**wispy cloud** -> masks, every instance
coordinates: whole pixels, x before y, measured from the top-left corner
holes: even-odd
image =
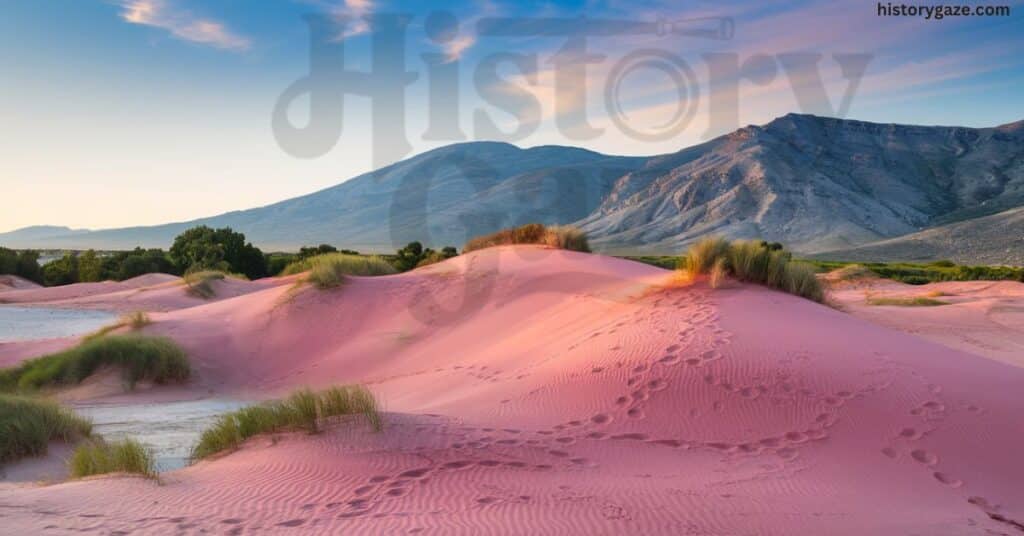
[[[164,0],[126,0],[121,3],[122,9],[120,16],[126,22],[160,28],[166,30],[181,40],[231,51],[245,51],[251,47],[251,40],[232,31],[222,23],[211,19],[198,17],[185,10],[180,9]]]
[[[455,38],[444,44],[443,48],[448,62],[459,60],[464,52],[470,48],[475,44],[476,40],[475,36],[471,35],[464,35]]]

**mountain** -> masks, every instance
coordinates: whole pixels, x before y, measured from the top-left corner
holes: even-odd
[[[915,233],[863,245],[849,249],[818,253],[815,257],[826,259],[858,261],[923,261],[946,259],[963,264],[1000,264],[1024,266],[1024,206],[991,215],[939,226]]]
[[[435,246],[460,245],[469,237],[525,222],[573,223],[588,231],[596,248],[613,252],[674,253],[706,233],[780,241],[807,255],[851,248],[990,215],[1024,205],[1024,122],[988,128],[895,125],[790,114],[762,126],[751,126],[675,153],[650,157],[608,156],[578,148],[551,146],[522,149],[506,143],[476,142],[453,145],[430,151],[315,193],[262,207],[182,223],[26,238],[18,232],[0,235],[0,244],[22,247],[130,248],[136,245],[166,247],[177,233],[193,225],[232,226],[266,249],[288,249],[321,242],[370,251],[387,251],[414,239]],[[1009,230],[1020,233],[1020,221],[1009,219]]]
[[[31,241],[73,236],[91,232],[86,229],[73,229],[69,227],[61,226],[39,225],[20,228],[6,233],[0,233],[0,244],[6,243],[6,238],[15,242],[25,240]]]

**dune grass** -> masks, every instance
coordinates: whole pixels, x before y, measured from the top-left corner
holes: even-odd
[[[754,241],[737,241],[733,242],[717,237],[713,237],[699,241],[690,248],[679,264],[688,275],[708,275],[712,286],[718,287],[726,273],[739,280],[760,284],[806,298],[820,303],[825,299],[824,290],[817,278],[815,268],[805,263],[792,261],[789,253],[779,249],[774,249],[764,242]]]
[[[91,435],[92,425],[90,421],[77,415],[73,411],[54,402],[30,397],[0,394],[0,464],[15,461],[21,458],[46,454],[49,441],[72,442]]]
[[[224,272],[209,270],[204,270],[184,274],[183,280],[189,294],[196,297],[204,299],[210,299],[216,296],[216,292],[212,284],[216,281],[225,279],[228,275]]]
[[[80,443],[76,448],[67,462],[71,478],[79,478],[101,474],[116,473],[132,473],[155,479],[157,475],[152,451],[133,439],[125,439],[120,441],[108,442],[100,438],[97,438]]]
[[[221,416],[211,427],[203,431],[198,442],[192,449],[191,458],[195,461],[226,450],[234,450],[245,440],[258,435],[286,431],[304,431],[315,434],[320,431],[322,422],[332,417],[347,415],[361,414],[365,416],[375,431],[380,431],[382,424],[376,401],[366,388],[359,386],[335,386],[319,392],[303,389],[295,391],[285,399],[246,407]]]
[[[152,321],[146,312],[137,311],[121,316],[116,323],[103,327],[92,333],[85,335],[82,340],[87,341],[102,337],[120,328],[127,327],[134,331],[136,331],[152,323]]]
[[[469,240],[462,249],[464,253],[481,249],[503,245],[528,244],[540,244],[567,250],[591,252],[585,232],[573,226],[554,226],[550,227],[537,223],[531,223],[519,227],[505,229]]]
[[[901,306],[910,307],[947,305],[949,302],[938,300],[925,296],[885,297],[887,296],[869,296],[865,299],[867,304],[877,306]]]
[[[34,391],[44,387],[72,385],[79,383],[104,366],[113,366],[121,369],[124,382],[128,388],[133,388],[138,381],[146,380],[161,384],[187,381],[190,374],[189,362],[184,351],[168,338],[136,335],[113,335],[94,338],[68,350],[25,361],[16,367],[0,369],[0,392],[23,391]]]
[[[873,277],[877,277],[877,274],[867,267],[859,264],[850,264],[829,272],[829,275],[834,279],[838,281],[851,281]]]
[[[359,276],[367,276],[390,275],[398,272],[393,265],[379,256],[367,256],[338,253],[328,253],[307,258],[290,264],[283,270],[282,275],[292,275],[304,272],[310,272],[304,280],[319,289],[328,289],[336,287],[342,284],[346,276],[352,275]]]

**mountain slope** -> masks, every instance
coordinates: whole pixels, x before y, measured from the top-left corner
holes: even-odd
[[[914,261],[946,259],[963,264],[989,264],[1024,265],[1024,206],[995,214],[944,225],[899,237],[871,243],[849,249],[823,252],[815,256],[820,258],[859,261]]]
[[[0,235],[0,244],[17,247],[131,248],[137,245],[166,247],[177,233],[192,225],[230,226],[242,231],[259,246],[271,249],[325,242],[365,250],[388,250],[415,239],[434,246],[459,245],[470,237],[525,222],[574,223],[587,230],[596,248],[616,252],[675,252],[702,235],[713,233],[738,238],[760,238],[783,242],[802,253],[844,250],[943,224],[980,217],[1024,205],[1024,122],[984,129],[892,125],[791,114],[761,126],[751,126],[676,153],[649,157],[612,157],[577,148],[550,146],[522,149],[506,143],[482,142],[458,144],[437,149],[309,195],[258,208],[182,223],[43,237],[17,232]]]

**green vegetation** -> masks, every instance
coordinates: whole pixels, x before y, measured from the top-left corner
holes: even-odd
[[[242,442],[257,435],[287,431],[304,431],[315,434],[320,431],[322,422],[332,417],[361,414],[366,417],[374,430],[379,431],[382,425],[376,402],[372,395],[366,388],[358,386],[335,387],[317,392],[306,389],[296,390],[286,399],[246,407],[221,416],[216,423],[202,433],[198,442],[192,449],[191,459],[198,460],[223,451],[236,449]]]
[[[58,441],[71,442],[91,435],[92,422],[77,415],[72,411],[56,403],[40,399],[4,394],[0,394],[0,463],[10,462],[21,458],[46,454],[49,441]]]
[[[189,229],[177,236],[169,251],[169,258],[182,273],[197,272],[210,270],[223,272],[244,274],[247,278],[256,279],[267,275],[267,263],[262,251],[245,240],[245,235],[228,228],[214,229],[207,226],[198,226]]]
[[[577,251],[590,252],[589,246],[585,233],[575,227],[567,226],[561,226],[547,227],[543,224],[533,223],[514,228],[504,229],[491,234],[473,238],[465,244],[463,251],[467,252],[501,245],[524,244],[541,244],[559,248]]]
[[[0,275],[15,275],[39,283],[43,283],[43,278],[41,270],[38,264],[39,252],[30,250],[16,251],[6,248],[0,247]]]
[[[185,352],[167,338],[136,335],[97,336],[71,349],[26,361],[15,367],[0,370],[0,391],[7,392],[17,390],[32,391],[45,387],[78,384],[105,365],[121,368],[124,382],[128,388],[133,388],[138,381],[147,380],[160,384],[186,381],[191,373]]]
[[[286,267],[281,275],[291,275],[306,272],[310,272],[304,280],[312,284],[318,289],[328,289],[336,287],[342,284],[346,276],[352,275],[361,276],[393,275],[396,271],[392,264],[377,256],[364,256],[339,253],[326,253],[295,262]]]
[[[397,250],[396,254],[392,257],[391,262],[397,270],[403,272],[438,262],[457,256],[459,252],[453,247],[449,246],[445,247],[440,251],[436,251],[430,248],[424,248],[419,241],[411,242],[401,249]]]
[[[1024,267],[992,266],[971,266],[957,265],[949,261],[937,261],[929,263],[858,263],[811,260],[807,262],[824,271],[831,271],[855,265],[863,267],[880,277],[899,281],[909,284],[918,285],[943,281],[998,280],[1007,280],[1024,281]]]
[[[930,297],[924,296],[896,297],[874,296],[867,296],[866,303],[877,306],[936,306],[945,305],[949,303],[944,301],[934,299]]]
[[[200,270],[194,272],[186,273],[183,278],[183,282],[187,287],[187,292],[193,296],[205,299],[212,299],[216,294],[213,284],[216,281],[222,280],[228,277],[245,278],[236,274],[227,274],[223,272],[211,270]]]
[[[800,262],[813,266],[819,272],[831,272],[840,280],[849,280],[875,276],[899,281],[909,284],[919,285],[943,281],[994,280],[1009,280],[1024,281],[1024,267],[992,266],[963,266],[945,260],[928,263],[877,263],[830,261],[799,259]],[[673,269],[681,259],[674,256],[625,256],[624,258],[667,269]]]
[[[132,331],[136,331],[148,325],[152,322],[146,312],[138,311],[120,317],[116,323],[103,327],[98,330],[83,337],[82,341],[88,341],[102,337],[118,329],[125,327],[129,327]]]
[[[740,241],[730,242],[724,239],[712,237],[699,241],[690,248],[679,264],[683,270],[692,275],[702,274],[711,276],[711,284],[716,287],[726,273],[740,280],[760,284],[781,290],[818,302],[824,301],[824,291],[815,274],[815,269],[810,265],[792,261],[789,253],[766,242],[750,241]]]
[[[67,463],[71,477],[78,478],[102,474],[115,473],[130,473],[139,474],[149,478],[157,478],[153,456],[151,451],[135,440],[129,439],[112,442],[105,441],[101,438],[94,438],[77,446]]]

